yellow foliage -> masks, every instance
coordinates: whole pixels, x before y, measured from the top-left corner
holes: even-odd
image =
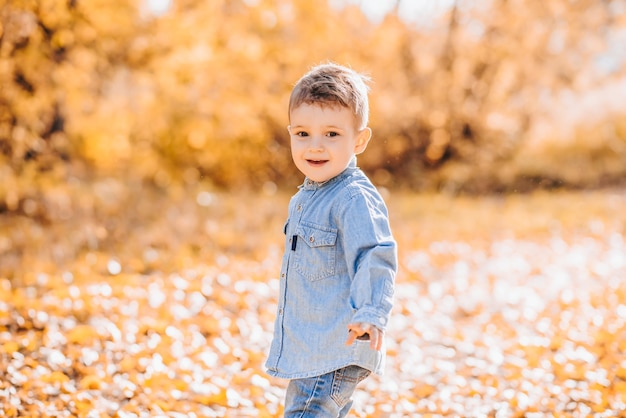
[[[569,185],[583,187],[621,183],[624,176],[624,109],[604,109],[609,99],[603,98],[592,121],[570,122],[566,115],[550,113],[563,95],[596,96],[595,86],[621,86],[622,71],[606,72],[593,63],[601,56],[619,66],[621,57],[612,57],[611,37],[622,30],[625,22],[599,3],[579,7],[565,0],[553,0],[521,9],[505,1],[490,8],[443,7],[428,22],[410,23],[393,12],[373,22],[356,5],[300,0],[287,3],[274,0],[236,3],[209,1],[170,2],[167,12],[155,15],[146,1],[97,0],[86,2],[8,0],[0,13],[0,167],[0,209],[45,218],[46,209],[30,210],[46,191],[38,182],[42,177],[58,185],[96,173],[151,182],[164,189],[201,182],[223,188],[258,188],[267,183],[292,188],[300,177],[289,160],[286,105],[293,82],[313,64],[333,59],[372,75],[371,116],[374,139],[360,161],[381,185],[480,192]],[[549,143],[537,157],[534,143]],[[565,144],[559,149],[550,150],[554,143]],[[556,128],[567,124],[565,134]],[[551,126],[547,133],[538,127]]]
[[[10,341],[3,343],[0,347],[0,352],[11,355],[12,354],[16,352],[18,352],[20,347],[18,343],[14,341]]]
[[[80,380],[79,387],[86,390],[98,390],[102,388],[103,384],[102,379],[95,375],[88,375],[86,376]]]
[[[69,343],[74,344],[86,344],[91,345],[94,340],[98,338],[98,331],[91,326],[87,325],[79,325],[71,329],[68,333],[66,337]]]
[[[43,383],[53,384],[57,384],[59,385],[67,382],[71,380],[70,379],[65,373],[58,371],[54,371],[49,374],[45,374],[40,378]]]
[[[142,1],[5,0],[0,10],[0,370],[0,416],[127,416],[180,414],[279,417],[286,383],[267,378],[262,369],[274,316],[282,244],[280,233],[289,196],[279,192],[300,182],[289,156],[286,106],[293,82],[313,64],[333,59],[373,76],[371,103],[374,140],[360,161],[387,195],[400,249],[395,311],[387,335],[389,343],[387,375],[368,379],[356,393],[355,416],[623,416],[626,412],[624,245],[626,202],[622,191],[495,196],[480,199],[439,194],[414,196],[397,193],[397,185],[456,192],[473,183],[476,191],[516,187],[532,190],[542,181],[583,186],[623,183],[626,131],[622,107],[585,122],[573,121],[564,133],[550,126],[552,105],[581,97],[624,77],[620,68],[609,74],[595,71],[597,58],[611,55],[604,37],[624,30],[625,19],[601,2],[544,1],[519,7],[519,2],[495,2],[490,8],[458,8],[433,17],[430,27],[408,24],[393,13],[375,25],[354,5],[339,9],[324,1],[173,1],[164,16],[153,16]],[[258,190],[257,196],[215,193],[217,188]]]
[[[43,408],[52,416],[68,410],[80,417],[98,409],[103,417],[135,413],[209,415],[218,411],[234,415],[280,416],[286,382],[266,376],[263,367],[275,309],[282,241],[280,237],[289,195],[229,195],[193,189],[173,196],[119,189],[111,182],[81,189],[80,200],[88,202],[102,200],[110,205],[97,210],[87,204],[86,211],[43,227],[31,220],[0,219],[0,241],[7,239],[21,252],[21,262],[12,261],[5,251],[0,268],[0,286],[0,369],[12,371],[0,384],[0,398],[5,416],[34,416]],[[355,395],[354,416],[477,416],[481,414],[579,416],[619,416],[624,414],[626,365],[623,360],[626,295],[623,288],[625,214],[624,197],[618,193],[548,193],[495,199],[390,193],[388,201],[399,245],[400,272],[397,279],[396,305],[386,336],[389,348],[386,376],[366,379]],[[119,221],[117,228],[98,233],[98,227],[114,217]]]
[[[56,0],[44,0],[39,2],[39,10],[38,18],[41,19],[43,25],[50,30],[54,30],[70,24],[72,19],[71,13],[67,8],[66,3]]]

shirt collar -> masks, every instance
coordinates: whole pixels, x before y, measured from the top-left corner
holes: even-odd
[[[336,176],[330,179],[323,182],[316,182],[306,177],[303,183],[298,188],[302,190],[315,190],[327,185],[335,182],[350,175],[357,169],[356,156],[353,156],[345,170]]]

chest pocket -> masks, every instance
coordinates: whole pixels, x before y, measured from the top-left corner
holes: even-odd
[[[337,229],[324,227],[307,222],[302,222],[296,229],[297,241],[297,245],[294,256],[294,266],[297,272],[311,281],[317,281],[334,275],[335,271],[337,252],[336,242],[337,238]]]

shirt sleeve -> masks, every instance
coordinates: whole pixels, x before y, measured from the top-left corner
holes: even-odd
[[[394,284],[397,267],[397,246],[392,234],[389,223],[387,209],[381,197],[376,193],[366,193],[362,192],[352,195],[341,210],[340,221],[340,228],[348,270],[351,278],[350,297],[350,302],[355,310],[352,320],[353,323],[361,322],[371,324],[383,330],[387,327],[393,304]]]

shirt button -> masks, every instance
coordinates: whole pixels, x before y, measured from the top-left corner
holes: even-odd
[[[284,278],[285,277],[285,273],[282,273],[281,276],[281,278]]]
[[[283,308],[279,309],[279,315],[283,315],[283,309],[281,309]]]
[[[302,209],[302,204],[298,204],[297,209],[299,211],[303,210]]]
[[[315,240],[313,236],[312,235],[309,239],[309,240],[312,244]]]

